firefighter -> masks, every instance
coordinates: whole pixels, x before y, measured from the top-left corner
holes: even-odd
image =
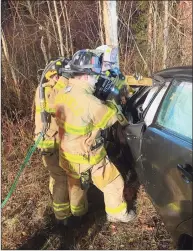
[[[43,164],[49,171],[50,176],[49,189],[52,195],[53,199],[53,207],[56,219],[61,220],[62,210],[66,210],[65,201],[67,196],[64,190],[66,186],[65,183],[67,182],[65,173],[63,169],[59,167],[59,158],[58,145],[59,147],[58,127],[55,120],[51,114],[53,114],[53,107],[51,101],[54,96],[58,93],[58,91],[66,86],[68,81],[65,77],[59,77],[56,70],[50,70],[44,75],[47,82],[43,84],[44,88],[45,96],[45,109],[47,113],[48,122],[48,126],[43,140],[39,143],[38,147],[41,152]],[[42,130],[41,115],[39,92],[39,85],[35,95],[35,139],[37,139],[38,135]]]
[[[124,183],[122,176],[117,169],[109,159],[105,150],[102,136],[100,131],[111,126],[117,121],[115,109],[106,105],[100,100],[93,95],[95,88],[95,84],[98,78],[97,75],[101,70],[101,65],[99,57],[95,54],[86,50],[76,52],[73,56],[70,67],[77,72],[74,78],[70,78],[67,87],[59,92],[55,100],[56,121],[59,127],[60,144],[59,157],[60,166],[66,171],[68,184],[65,189],[67,195],[69,191],[69,198],[68,202],[71,210],[66,209],[66,213],[62,215],[67,218],[73,215],[78,219],[86,213],[88,209],[86,194],[90,182],[92,181],[95,186],[103,192],[104,196],[106,214],[109,221],[114,222],[128,222],[134,219],[135,215],[134,211],[127,212],[127,205],[123,195]]]

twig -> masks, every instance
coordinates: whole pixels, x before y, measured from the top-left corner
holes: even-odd
[[[124,26],[126,26],[130,33],[132,38],[134,42],[138,52],[145,66],[145,69],[149,71],[149,69],[148,65],[143,56],[139,48],[133,35],[129,27],[127,27],[127,25],[125,25],[119,17],[120,22],[123,23]]]

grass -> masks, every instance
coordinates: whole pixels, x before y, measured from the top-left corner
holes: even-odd
[[[69,231],[61,231],[53,226],[53,216],[51,206],[51,198],[48,191],[48,182],[49,178],[47,170],[43,166],[39,155],[36,151],[30,162],[30,166],[26,167],[20,179],[16,190],[6,205],[2,210],[2,249],[41,249],[45,250],[54,249],[75,249],[79,250],[84,249],[124,249],[144,250],[149,249],[174,249],[172,241],[161,219],[146,194],[142,184],[136,192],[136,182],[126,187],[125,194],[129,205],[137,191],[135,205],[137,213],[137,218],[132,222],[127,224],[119,223],[107,223],[104,211],[103,197],[101,193],[92,186],[89,193],[90,202],[93,202],[95,210],[84,219],[84,223],[81,228]],[[3,118],[2,130],[3,136],[2,145],[3,143],[2,170],[2,198],[4,199],[24,158],[28,148],[32,142],[32,134],[30,121],[25,120],[19,121],[14,124]],[[91,200],[95,197],[95,201]]]

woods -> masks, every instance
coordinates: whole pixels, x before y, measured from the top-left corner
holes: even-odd
[[[69,56],[73,54],[76,50],[84,48],[94,48],[106,42],[104,37],[108,35],[108,29],[116,29],[116,27],[108,27],[107,17],[110,17],[107,9],[109,4],[113,4],[113,2],[99,1],[10,1],[2,1],[2,46],[3,50],[2,61],[3,94],[13,91],[17,96],[25,91],[28,98],[22,97],[22,103],[28,101],[32,102],[31,97],[34,89],[37,85],[37,70],[43,68],[49,59],[60,55]],[[191,53],[192,18],[191,7],[192,3],[188,1],[117,1],[118,36],[120,52],[120,67],[125,74],[131,74],[137,71],[145,75],[150,75],[154,72],[170,66],[186,65],[191,64],[192,60]],[[3,103],[4,107],[9,107],[5,99]]]

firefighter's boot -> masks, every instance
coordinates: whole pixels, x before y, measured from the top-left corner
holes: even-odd
[[[136,217],[136,215],[134,211],[132,210],[130,210],[129,213],[125,212],[126,213],[119,216],[114,217],[110,215],[107,214],[107,220],[110,222],[115,222],[113,223],[118,222],[120,222],[127,223],[135,219]]]

